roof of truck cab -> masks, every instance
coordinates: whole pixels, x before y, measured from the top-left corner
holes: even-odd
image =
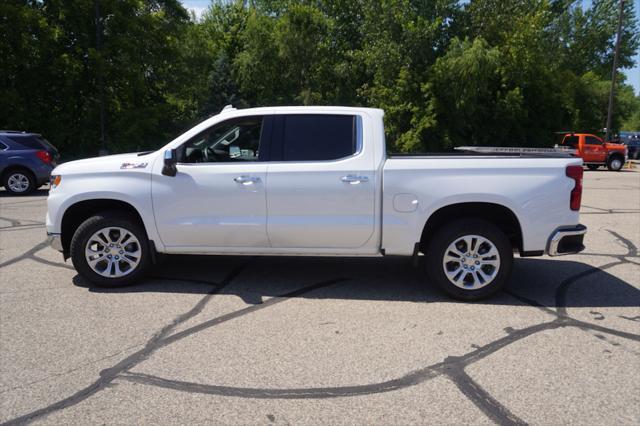
[[[384,115],[383,109],[360,107],[336,106],[270,106],[268,107],[262,107],[241,109],[233,108],[234,107],[224,109],[219,113],[222,115],[231,114],[238,115],[255,114],[292,113],[329,113],[333,112],[340,113],[350,113],[365,112],[374,115]]]
[[[299,114],[303,113],[312,114],[329,114],[333,113],[344,114],[350,114],[365,113],[375,117],[383,118],[384,112],[382,109],[358,107],[332,106],[278,106],[238,109],[231,106],[226,106],[223,110],[199,123],[184,133],[180,135],[171,141],[167,146],[176,146],[191,137],[205,130],[213,124],[228,118],[244,117],[254,115],[281,114]]]
[[[571,132],[567,132],[569,133],[565,133],[564,136],[594,136],[600,138],[600,137],[594,134],[590,133],[583,133]]]

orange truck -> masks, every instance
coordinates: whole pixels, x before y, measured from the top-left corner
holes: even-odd
[[[591,170],[595,170],[601,166],[605,166],[612,171],[620,171],[627,160],[628,153],[626,145],[618,143],[606,142],[597,136],[592,134],[578,133],[566,133],[563,138],[561,146],[577,150],[577,155],[582,158],[585,165]]]

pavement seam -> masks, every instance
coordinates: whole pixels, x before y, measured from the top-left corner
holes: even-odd
[[[159,349],[184,338],[219,324],[287,300],[292,297],[344,280],[336,279],[307,286],[286,294],[269,299],[261,304],[241,309],[201,323],[184,330],[171,334],[176,327],[202,312],[210,298],[232,282],[247,264],[234,269],[221,283],[206,282],[214,287],[191,309],[177,317],[152,337],[143,348],[110,368],[101,371],[99,380],[70,396],[46,407],[8,421],[2,424],[28,423],[51,413],[77,404],[107,387],[118,378],[129,381],[181,391],[253,398],[278,398],[291,399],[345,397],[392,391],[415,385],[443,374],[453,380],[459,390],[491,419],[502,424],[523,424],[524,422],[512,413],[478,384],[464,371],[465,367],[484,358],[509,345],[539,332],[565,327],[576,327],[580,329],[597,331],[640,342],[640,335],[625,332],[585,322],[569,317],[566,311],[567,293],[574,284],[585,277],[624,263],[634,263],[628,257],[638,257],[638,250],[633,243],[611,230],[606,230],[627,247],[627,253],[620,255],[589,253],[590,255],[613,257],[617,261],[576,273],[562,281],[555,290],[555,310],[536,301],[507,291],[512,297],[557,317],[551,322],[537,324],[512,332],[508,335],[491,342],[461,357],[449,357],[442,362],[414,371],[399,378],[380,383],[350,386],[323,388],[273,389],[229,387],[170,380],[151,375],[130,372],[131,368],[137,366]],[[34,255],[46,246],[46,241],[35,246],[23,254],[0,264],[0,268],[28,259],[59,267],[70,268],[41,258]],[[608,211],[603,214],[612,214],[616,212]],[[454,371],[451,366],[460,367]],[[186,283],[192,280],[184,279]]]

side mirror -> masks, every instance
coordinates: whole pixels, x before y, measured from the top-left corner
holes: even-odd
[[[176,176],[177,172],[177,166],[176,168],[177,160],[177,154],[175,149],[171,149],[164,152],[164,165],[162,170],[162,174],[166,176],[170,176],[172,177]]]

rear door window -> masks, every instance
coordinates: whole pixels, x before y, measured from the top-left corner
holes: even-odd
[[[280,125],[279,136],[274,136],[271,161],[329,161],[344,158],[355,154],[357,150],[357,123],[356,116],[350,115],[306,114],[293,114],[289,115],[278,116]]]

